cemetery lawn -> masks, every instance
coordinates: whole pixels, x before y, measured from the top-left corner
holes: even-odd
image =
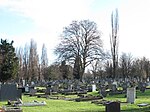
[[[31,102],[35,100],[38,101],[44,101],[48,104],[46,106],[42,106],[26,107],[22,107],[23,111],[24,112],[105,112],[105,106],[101,105],[102,104],[98,105],[94,104],[89,101],[90,102],[77,102],[73,101],[57,100],[46,99],[44,98],[31,97],[23,95],[22,98],[23,102]],[[150,105],[144,107],[140,107],[136,105],[142,103],[146,103],[150,104],[150,90],[146,90],[145,93],[141,93],[140,91],[137,91],[137,97],[134,104],[129,104],[125,103],[126,101],[125,94],[116,95],[110,96],[106,96],[108,97],[103,99],[105,100],[114,101],[120,101],[124,103],[121,103],[121,112],[150,112]],[[7,102],[0,102],[0,106],[7,104]],[[89,94],[97,95],[97,92],[93,92],[95,93],[91,93]]]

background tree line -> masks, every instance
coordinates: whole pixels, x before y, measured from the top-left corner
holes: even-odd
[[[32,39],[30,43],[30,47],[26,45],[24,49],[20,48],[16,51],[19,51],[16,53],[19,60],[19,70],[17,75],[20,80],[23,79],[30,81],[47,81],[52,79],[56,80],[63,79],[81,79],[76,77],[76,75],[80,75],[76,73],[73,73],[77,71],[74,71],[76,62],[72,63],[68,63],[68,61],[63,60],[60,60],[49,65],[48,64],[47,50],[44,44],[43,45],[41,58],[37,53],[36,48],[36,44]],[[149,59],[145,57],[139,58],[135,58],[129,53],[122,53],[119,58],[117,67],[116,72],[116,78],[136,78],[145,79],[145,80],[150,77],[150,61]],[[82,78],[100,78],[98,79],[107,78],[112,78],[113,70],[113,63],[111,58],[106,58],[102,60],[96,59],[93,61],[91,63],[88,67],[88,69],[83,73]]]
[[[17,81],[22,81],[20,80],[25,79],[27,81],[47,81],[51,79],[56,79],[54,80],[61,79],[73,79],[76,77],[73,75],[74,69],[74,64],[66,63],[68,62],[63,60],[63,61],[52,63],[54,64],[48,65],[48,63],[47,50],[45,45],[43,44],[41,57],[40,58],[37,52],[37,45],[35,41],[31,39],[30,45],[26,44],[23,48],[19,48],[15,50],[12,46],[13,42],[9,43],[5,40],[1,40],[1,44],[0,45],[1,49],[0,62],[0,76],[1,81],[6,81],[7,79],[11,79],[11,77]],[[123,53],[119,56],[118,65],[116,71],[116,77],[119,78],[129,78],[138,77],[141,79],[146,79],[150,77],[150,61],[149,59],[145,57],[139,58],[134,58],[131,54]],[[102,60],[95,59],[90,65],[89,70],[87,70],[87,72],[83,74],[82,78],[111,78],[111,77],[113,73],[113,66],[112,59],[108,58],[106,58]],[[2,58],[6,55],[6,58],[9,58],[13,62],[12,58],[16,64],[13,64],[15,69],[12,71],[6,70],[12,68],[12,64],[10,67],[10,63],[7,64],[8,61],[6,61]],[[5,75],[6,77],[1,76],[4,72],[10,75]],[[9,53],[7,53],[3,51],[7,51]],[[11,50],[12,48],[12,52],[7,49]],[[7,55],[10,53],[12,54]]]

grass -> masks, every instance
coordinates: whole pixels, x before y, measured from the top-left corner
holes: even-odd
[[[30,99],[26,96],[23,97],[24,102],[31,101],[35,100],[35,99],[39,101],[46,101],[47,105],[45,106],[29,107],[23,107],[24,112],[98,112],[100,109],[101,108],[97,106],[93,104],[92,104],[89,102],[76,102],[72,101],[56,100],[49,100],[51,99],[47,100],[42,98],[38,99],[34,97],[31,97]]]
[[[104,109],[104,107],[96,106],[98,105],[92,104],[90,103],[92,102],[76,102],[72,101],[56,100],[52,100],[43,98],[39,98],[33,97],[23,96],[22,100],[24,101],[22,102],[31,102],[35,100],[40,101],[44,101],[48,104],[45,106],[41,106],[27,107],[23,107],[22,106],[23,112],[100,112],[98,111],[102,108]],[[0,102],[0,104],[1,106],[6,104],[8,102]]]
[[[31,102],[35,100],[40,101],[44,101],[48,104],[46,106],[42,106],[26,107],[22,107],[23,111],[24,112],[105,112],[105,106],[101,105],[92,104],[91,102],[78,102],[70,101],[58,100],[54,100],[42,98],[33,97],[25,96],[23,94],[23,99],[22,97],[23,102]],[[135,100],[135,104],[121,103],[121,112],[150,112],[150,106],[142,107],[138,107],[137,104],[142,103],[149,103],[150,105],[150,90],[148,90],[144,93],[139,92],[141,91],[137,91],[137,99]],[[114,101],[118,100],[124,102],[126,101],[125,94],[121,94],[119,95],[107,96],[107,98],[105,98],[105,100]],[[89,93],[87,94],[98,95],[98,92],[92,92],[94,93]],[[0,106],[4,105],[8,102],[0,102]],[[69,96],[67,97],[71,97],[73,96]],[[74,95],[73,97],[75,97]]]

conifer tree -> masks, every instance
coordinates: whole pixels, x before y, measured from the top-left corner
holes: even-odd
[[[15,77],[18,71],[18,58],[16,57],[15,48],[13,46],[13,41],[10,42],[12,43],[7,42],[7,40],[5,40],[1,39],[0,48],[0,80],[1,82],[5,82],[10,79]]]

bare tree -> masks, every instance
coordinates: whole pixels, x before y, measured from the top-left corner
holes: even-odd
[[[47,70],[46,70],[48,66],[48,62],[47,51],[45,44],[43,44],[42,49],[41,62],[41,73],[39,73],[39,78],[40,80],[45,79],[46,79],[47,75],[46,77],[47,73]]]
[[[131,59],[128,63],[130,62],[131,60],[131,63],[128,65],[127,66],[131,65],[130,66],[128,69],[130,70],[125,69],[127,70],[125,70],[126,72],[131,71],[129,73],[125,73],[128,75],[126,76],[131,78],[135,77],[142,80],[146,80],[149,76],[150,72],[150,64],[149,59],[148,59],[145,57],[142,58],[138,58],[133,60],[133,59],[132,57],[132,62]]]
[[[17,77],[16,77],[19,82],[20,82],[23,77],[24,77],[23,74],[24,74],[23,71],[23,50],[20,46],[20,48],[16,49],[16,54],[18,58],[19,62],[19,67]]]
[[[28,81],[30,76],[29,75],[29,46],[26,44],[24,47],[23,60],[23,70],[24,76],[23,74],[24,77],[23,78],[27,81]]]
[[[91,70],[94,76],[94,79],[99,78],[99,79],[103,77],[104,76],[103,71],[104,73],[104,64],[103,66],[104,62],[103,64],[100,60],[96,60],[92,62],[91,66]]]
[[[148,58],[144,57],[142,58],[143,64],[143,75],[146,75],[143,77],[148,78],[149,77],[150,71],[150,62]]]
[[[145,80],[149,75],[150,64],[148,59],[145,57],[144,57],[140,59],[139,62],[139,67],[137,68],[139,68],[141,72],[140,71],[141,75],[140,73],[141,78]]]
[[[118,65],[118,45],[119,43],[118,36],[119,38],[118,33],[119,28],[118,17],[118,11],[117,8],[115,13],[112,13],[111,18],[111,24],[112,30],[110,38],[111,50],[112,59],[113,67],[113,75],[112,73],[113,76],[111,77],[115,78],[116,77],[116,73]]]
[[[124,78],[128,77],[132,75],[131,70],[132,72],[133,59],[131,54],[122,53],[121,57],[120,58],[120,62],[119,66],[120,64],[120,69],[121,73],[119,74],[122,74],[123,79]]]
[[[38,71],[39,67],[38,69],[39,65],[39,58],[37,52],[37,45],[35,41],[33,40],[31,40],[30,45],[29,61],[29,72],[30,78],[29,76],[30,80],[29,78],[30,82],[32,80],[37,81],[39,77],[38,74],[39,74]]]
[[[107,60],[105,63],[104,67],[105,69],[106,77],[111,78],[109,77],[113,77],[111,75],[113,74],[113,70],[112,63],[110,60]]]
[[[75,78],[80,79],[82,78],[84,72],[86,67],[93,61],[96,59],[98,59],[102,58],[103,54],[101,36],[99,31],[98,31],[96,23],[92,21],[86,20],[82,20],[84,21],[73,21],[69,26],[64,28],[63,35],[62,35],[63,37],[60,44],[58,46],[55,51],[56,54],[60,56],[58,57],[62,60],[66,60],[70,62],[73,62],[74,66],[74,71],[73,73]]]

